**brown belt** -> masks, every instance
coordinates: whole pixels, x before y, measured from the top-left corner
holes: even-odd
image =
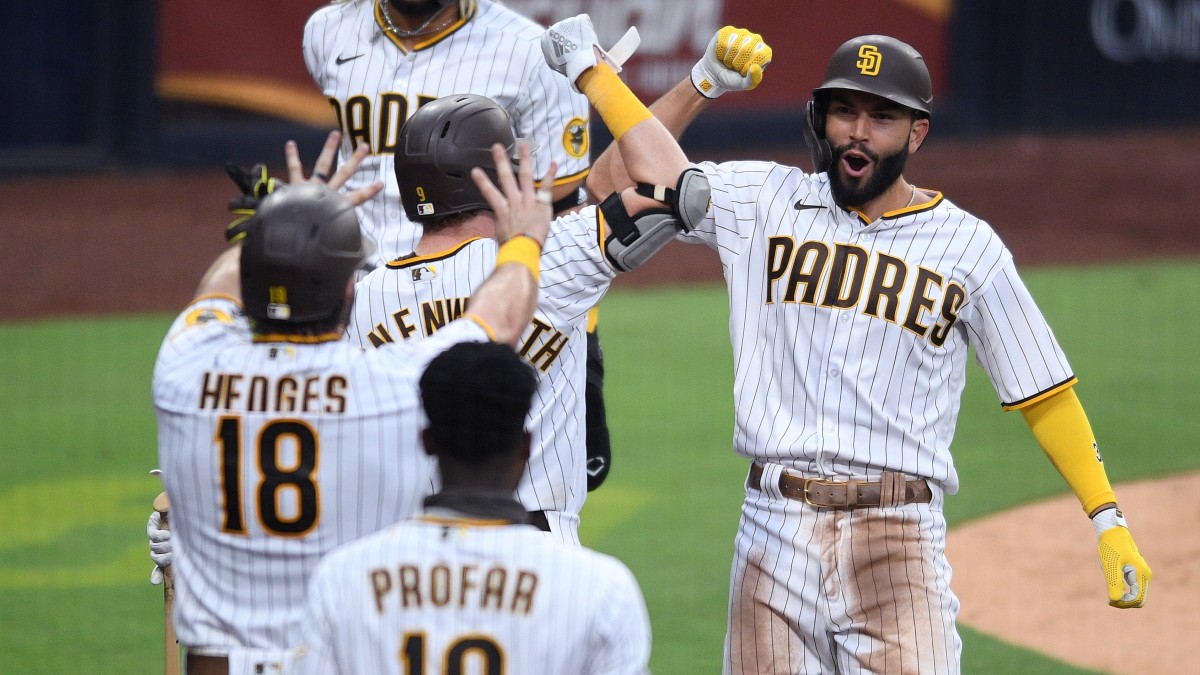
[[[889,506],[917,503],[929,503],[932,498],[932,491],[925,479],[906,480],[902,474],[895,472],[884,472],[881,481],[833,480],[795,476],[784,471],[779,478],[779,491],[784,497],[804,502],[815,507],[837,509],[848,509],[868,507]],[[749,472],[748,483],[756,487],[760,486],[764,468],[757,462],[753,462]]]
[[[229,669],[228,658],[225,656],[214,656],[190,653],[186,653],[185,663],[186,667],[185,671],[187,675],[228,675]]]

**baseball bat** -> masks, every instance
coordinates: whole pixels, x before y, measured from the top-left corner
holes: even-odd
[[[179,644],[176,637],[172,619],[175,594],[173,583],[173,567],[169,565],[163,569],[164,605],[164,675],[180,675],[181,667]],[[169,529],[168,520],[168,513],[170,505],[167,493],[163,491],[153,501],[153,510],[161,514],[159,529]]]

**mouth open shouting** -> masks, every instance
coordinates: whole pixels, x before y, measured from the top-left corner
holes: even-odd
[[[904,143],[897,152],[881,156],[860,144],[847,144],[833,149],[834,163],[829,175],[833,197],[842,206],[860,208],[881,195],[902,175],[908,158],[908,145]]]

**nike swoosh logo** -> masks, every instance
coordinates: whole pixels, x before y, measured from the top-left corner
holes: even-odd
[[[336,64],[340,66],[347,62],[360,58],[365,54],[358,54],[353,56],[347,57],[340,57],[336,58]]]
[[[823,205],[813,204],[806,204],[801,201],[799,201],[794,204],[794,208],[799,211],[811,209],[818,209],[827,208]]]

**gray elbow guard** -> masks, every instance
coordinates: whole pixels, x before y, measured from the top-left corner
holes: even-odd
[[[631,216],[627,211],[619,193],[612,194],[599,205],[609,231],[605,241],[606,255],[616,270],[624,272],[636,269],[669,243],[680,232],[690,232],[706,214],[710,203],[710,188],[706,177],[699,169],[691,168],[682,173],[675,189],[640,183],[634,188],[638,194],[667,203],[669,208],[648,209]]]

